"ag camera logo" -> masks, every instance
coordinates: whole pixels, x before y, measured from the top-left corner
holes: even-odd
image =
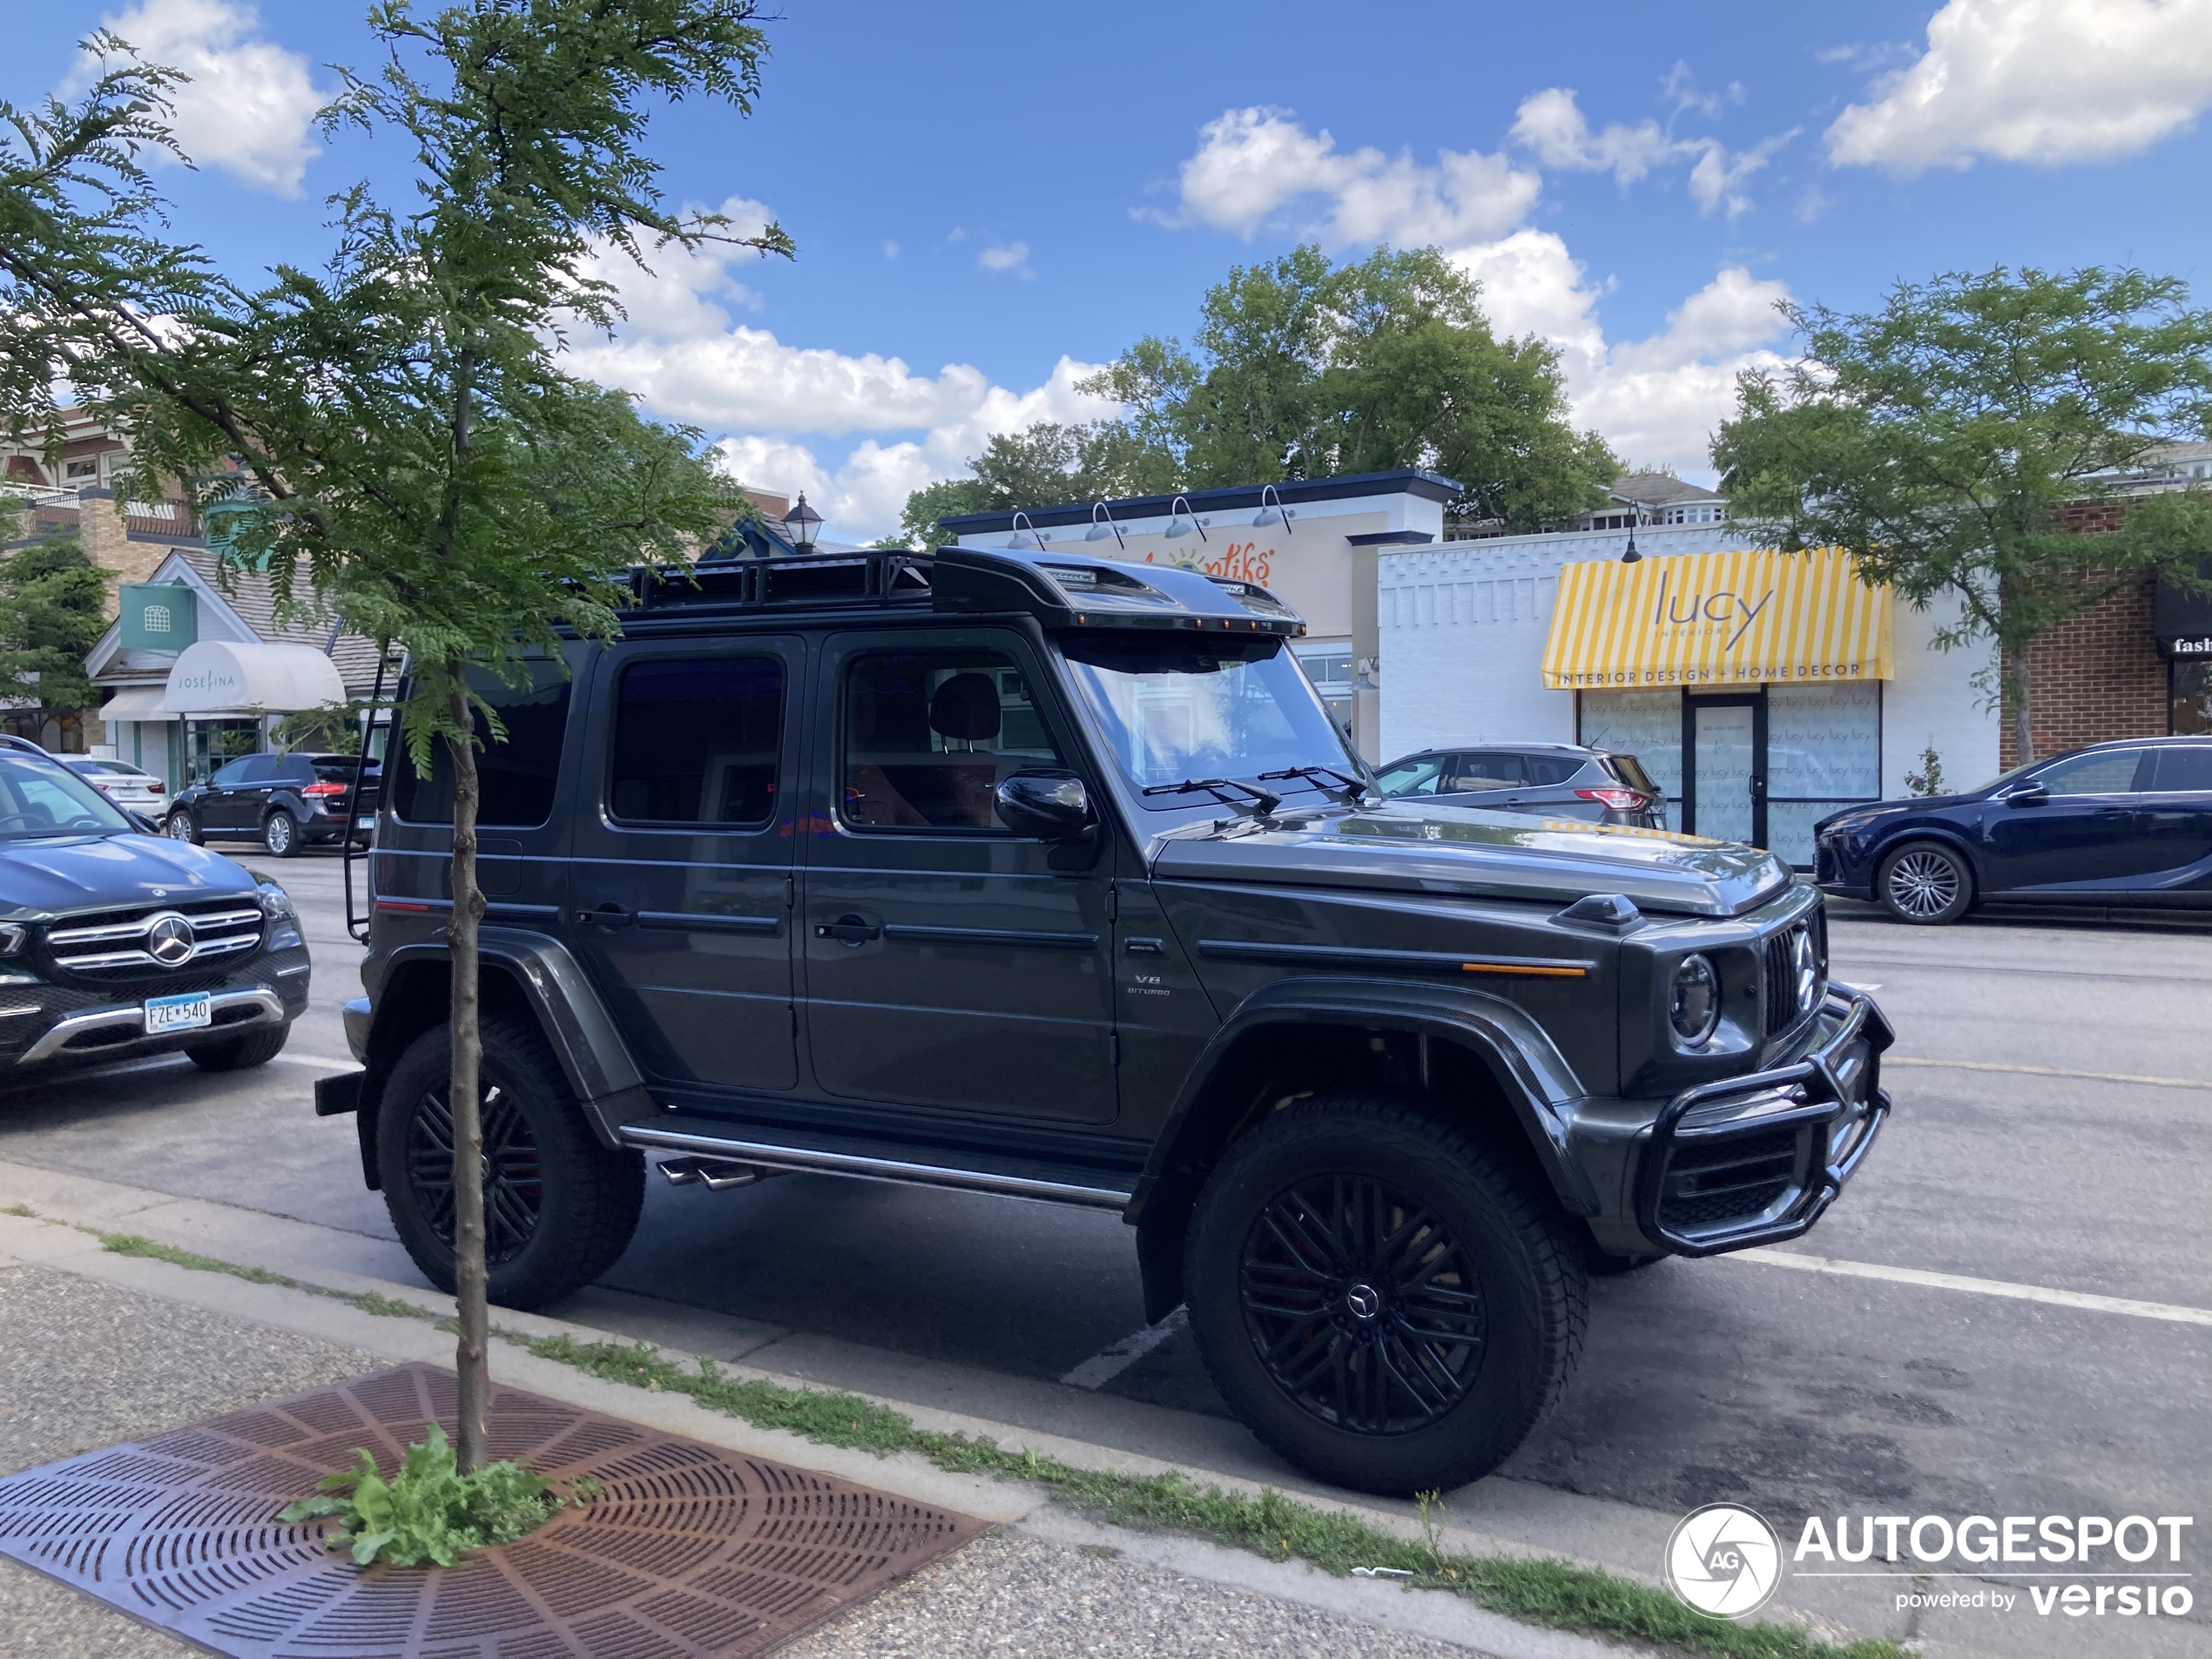
[[[1669,1539],[1663,1563],[1664,1577],[1679,1598],[1695,1610],[1717,1618],[1743,1619],[1764,1606],[1779,1586],[1782,1551],[1777,1534],[1758,1513],[1738,1506],[1717,1502],[1694,1510],[1678,1523]]]

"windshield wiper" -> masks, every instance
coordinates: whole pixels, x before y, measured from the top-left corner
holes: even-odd
[[[1333,779],[1345,787],[1340,798],[1347,805],[1359,805],[1371,791],[1366,781],[1337,769],[1325,765],[1309,765],[1291,767],[1257,774],[1262,781],[1299,779],[1312,782],[1325,793],[1332,792],[1316,780],[1318,776]]]
[[[1281,797],[1277,793],[1239,780],[1217,779],[1186,779],[1173,785],[1157,785],[1143,788],[1140,792],[1146,797],[1205,792],[1212,793],[1218,799],[1230,806],[1248,806],[1255,809],[1258,816],[1269,818],[1281,803]],[[1240,800],[1227,792],[1241,792],[1251,799]]]

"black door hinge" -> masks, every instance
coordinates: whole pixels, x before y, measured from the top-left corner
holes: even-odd
[[[795,878],[787,874],[786,880],[786,907],[787,911],[795,907]]]
[[[1109,1032],[1109,1046],[1112,1065],[1117,1070],[1121,1063],[1122,1053],[1122,1042],[1118,1031]]]
[[[1105,893],[1105,918],[1110,921],[1117,920],[1117,887],[1110,882]]]

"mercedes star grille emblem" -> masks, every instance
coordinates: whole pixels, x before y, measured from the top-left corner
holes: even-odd
[[[167,968],[180,967],[191,961],[196,951],[195,934],[191,922],[180,914],[166,914],[154,919],[148,929],[145,950],[156,963]]]

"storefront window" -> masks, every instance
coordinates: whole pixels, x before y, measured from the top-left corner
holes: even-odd
[[[1681,693],[1670,691],[1583,693],[1580,700],[1580,742],[1586,745],[1635,756],[1667,799],[1669,826],[1681,828],[1682,764],[1682,720]]]
[[[2212,660],[2174,660],[2169,666],[2170,707],[2169,732],[2175,735],[2212,735]]]
[[[1810,867],[1813,860],[1811,829],[1815,822],[1845,806],[1880,796],[1880,691],[1878,682],[1769,686],[1767,692],[1767,846],[1795,866]]]
[[[1325,647],[1319,650],[1297,651],[1297,659],[1326,707],[1332,723],[1350,738],[1354,717],[1352,656],[1348,648]]]
[[[215,771],[233,759],[261,752],[266,744],[262,722],[252,719],[187,719],[185,723],[185,786],[205,783]]]

